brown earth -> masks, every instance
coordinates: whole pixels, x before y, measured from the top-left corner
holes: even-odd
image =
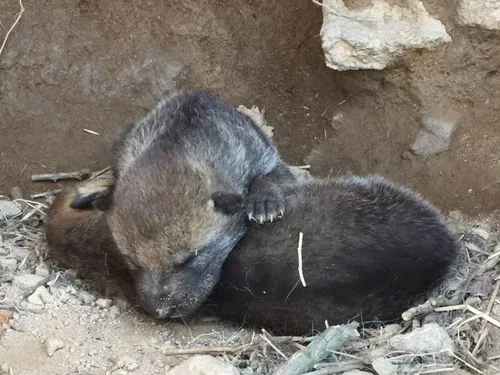
[[[204,88],[218,94],[231,103],[265,107],[267,119],[275,128],[275,138],[284,157],[293,164],[311,163],[313,173],[381,173],[412,186],[445,210],[460,209],[470,214],[487,213],[499,207],[500,138],[497,112],[500,106],[500,39],[498,33],[459,26],[455,20],[454,1],[430,0],[424,2],[428,10],[445,24],[454,41],[433,51],[422,51],[403,58],[385,71],[336,72],[325,67],[319,34],[322,20],[321,9],[310,1],[272,2],[259,0],[211,1],[133,1],[61,0],[49,2],[25,0],[25,13],[11,35],[0,58],[0,192],[6,194],[12,186],[18,185],[30,192],[57,188],[56,184],[32,184],[28,178],[34,173],[77,170],[83,168],[99,169],[109,162],[109,146],[121,125],[144,114],[164,93],[179,89]],[[418,129],[421,113],[430,113],[457,121],[459,127],[450,150],[425,161],[412,156],[407,151]],[[1,0],[1,36],[10,27],[19,9],[17,0]],[[361,7],[366,2],[350,0],[348,6]],[[82,129],[97,131],[99,136],[86,133]]]

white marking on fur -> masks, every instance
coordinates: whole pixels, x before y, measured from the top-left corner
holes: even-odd
[[[302,256],[303,232],[299,232],[299,242],[297,250],[298,252],[298,266],[299,276],[303,287],[306,287],[306,284],[303,273]]]

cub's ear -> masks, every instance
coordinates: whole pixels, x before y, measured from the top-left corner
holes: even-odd
[[[215,210],[223,213],[227,215],[232,215],[237,213],[241,211],[243,207],[243,196],[238,194],[222,192],[215,192],[211,197],[209,204],[213,206]]]
[[[70,205],[71,208],[76,209],[93,209],[95,208],[102,211],[108,210],[111,206],[113,187],[112,181],[107,180],[105,181],[92,181],[87,184],[83,184],[77,188],[77,193]]]

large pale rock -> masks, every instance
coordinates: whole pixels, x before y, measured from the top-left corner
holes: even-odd
[[[496,0],[459,0],[458,9],[459,22],[464,25],[479,27],[492,30],[500,30],[500,1]]]
[[[183,375],[187,374],[192,375],[240,375],[239,371],[234,366],[225,363],[209,355],[200,355],[198,356],[192,357],[173,369],[167,372],[166,375]]]
[[[394,5],[389,5],[385,0],[374,0],[371,6],[351,10],[347,8],[342,0],[323,0],[323,24],[321,30],[322,45],[325,56],[326,65],[332,69],[339,70],[375,69],[380,70],[386,67],[398,56],[411,49],[427,49],[436,47],[441,44],[451,42],[451,38],[447,33],[443,24],[429,15],[421,1],[415,0],[408,0],[408,6],[404,8]]]

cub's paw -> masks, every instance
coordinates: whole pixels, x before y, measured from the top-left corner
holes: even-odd
[[[260,224],[271,223],[283,217],[285,210],[285,205],[283,200],[271,194],[256,193],[250,195],[247,199],[246,211],[249,221],[254,221]]]

